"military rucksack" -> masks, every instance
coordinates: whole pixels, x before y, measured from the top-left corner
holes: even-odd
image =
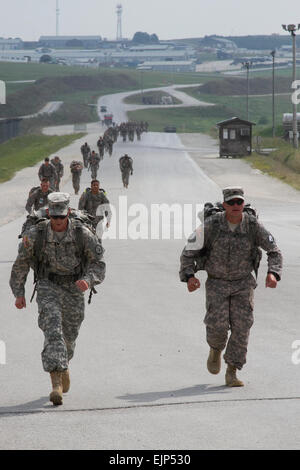
[[[87,261],[84,255],[84,245],[83,226],[87,227],[95,236],[96,232],[92,224],[94,217],[89,214],[85,211],[71,209],[69,217],[73,222],[75,232],[76,248],[76,256],[82,261],[74,274],[79,280],[83,273],[84,273]],[[45,250],[47,235],[47,229],[49,217],[45,218],[37,218],[37,220],[33,221],[33,225],[37,225],[37,233],[33,248],[33,259],[34,281],[35,287],[30,301],[32,301],[36,292],[37,280],[42,277],[43,273],[46,269],[48,264],[47,259],[45,259]],[[93,294],[97,292],[94,287],[91,287],[88,303],[90,303]]]
[[[212,217],[212,225],[208,233],[208,239],[205,240],[205,246],[198,252],[195,260],[196,264],[196,271],[201,270],[205,270],[205,264],[209,257],[212,248],[220,233],[220,221],[219,217],[213,217],[219,213],[223,213],[225,210],[221,202],[217,202],[214,204],[208,202],[204,204],[204,221]],[[258,215],[256,209],[249,204],[246,203],[242,212],[248,214],[249,226],[249,233],[252,246],[251,258],[253,265],[253,269],[257,279],[258,270],[262,256],[262,252],[256,243],[257,227]]]
[[[28,197],[31,197],[33,193],[39,189],[40,189],[40,186],[35,186],[37,187],[33,187],[30,189]]]

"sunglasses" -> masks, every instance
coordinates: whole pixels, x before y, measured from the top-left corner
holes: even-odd
[[[50,217],[54,219],[55,220],[60,219],[62,220],[66,218],[68,216],[66,215],[51,215]]]
[[[236,204],[240,206],[241,205],[244,203],[244,200],[240,199],[232,199],[226,202],[226,204],[228,204],[230,206],[234,206],[234,204]]]

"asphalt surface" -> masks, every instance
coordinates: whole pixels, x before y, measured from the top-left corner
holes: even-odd
[[[300,195],[287,186],[252,169],[240,160],[218,159],[216,143],[205,135],[183,135],[181,141],[176,134],[146,133],[140,142],[115,144],[112,158],[106,156],[100,167],[100,181],[116,211],[116,221],[120,213],[120,196],[127,196],[129,233],[151,234],[151,225],[139,224],[142,211],[149,215],[152,204],[194,204],[221,199],[221,187],[231,184],[243,185],[249,199],[258,208],[261,220],[275,236],[284,256],[284,275],[276,290],[265,289],[266,256],[261,265],[255,297],[255,322],[251,332],[247,364],[239,375],[246,387],[233,389],[224,386],[225,365],[218,376],[210,375],[206,368],[208,349],[203,321],[205,310],[204,288],[190,295],[178,277],[179,257],[185,242],[184,238],[164,240],[113,238],[113,226],[107,234],[112,238],[104,240],[107,276],[90,305],[86,307],[86,316],[80,332],[74,358],[71,363],[71,388],[60,408],[49,404],[50,378],[41,368],[40,354],[43,344],[43,336],[37,325],[37,305],[29,303],[32,287],[32,275],[26,283],[27,309],[19,312],[14,306],[14,299],[8,286],[11,265],[17,253],[17,236],[25,216],[12,208],[13,218],[8,222],[0,211],[0,232],[1,340],[6,346],[6,364],[0,365],[1,382],[0,395],[0,449],[299,449],[299,414],[300,410],[299,379],[300,364],[292,363],[293,344],[299,338],[299,255]],[[134,172],[127,191],[122,187],[118,158],[126,152],[133,157]],[[86,140],[94,147],[99,133],[95,132],[59,152],[65,163],[78,156],[81,143]],[[21,193],[25,204],[23,179],[15,179],[0,188],[0,197],[15,186],[15,196],[18,201]],[[115,97],[110,106],[117,123],[122,116],[123,103]],[[78,199],[72,190],[70,178],[66,175],[62,189],[71,193],[72,206],[76,206]],[[85,169],[82,176],[81,190],[90,185],[90,175]],[[203,285],[206,275],[202,273],[198,275]],[[30,168],[32,178],[38,168]],[[29,170],[26,189],[30,183]]]

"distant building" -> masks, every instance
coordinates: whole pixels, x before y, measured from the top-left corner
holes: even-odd
[[[0,50],[13,50],[22,49],[23,47],[23,41],[19,38],[11,39],[13,38],[4,39],[6,38],[0,38]]]
[[[102,40],[101,36],[79,36],[73,35],[75,36],[40,36],[39,42],[42,47],[57,48],[80,47],[89,49],[90,48],[98,48],[101,44]]]
[[[181,60],[183,61],[149,61],[141,63],[137,67],[138,70],[151,70],[156,71],[177,72],[196,72],[196,64],[194,60],[187,61]]]

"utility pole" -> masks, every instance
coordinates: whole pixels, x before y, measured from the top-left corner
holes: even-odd
[[[300,29],[300,24],[297,25],[291,24],[287,25],[282,25],[283,29],[291,34],[292,38],[293,52],[293,75],[292,79],[294,83],[296,80],[296,31]],[[297,114],[297,104],[293,102],[293,144],[294,148],[298,148],[298,135]]]
[[[271,53],[273,63],[272,66],[272,136],[274,139],[275,135],[275,55],[276,51],[274,49]]]
[[[244,68],[246,68],[247,72],[247,94],[246,107],[246,112],[248,122],[249,120],[249,70],[252,65],[252,62],[246,61],[248,62],[242,62],[243,69]]]
[[[56,36],[60,35],[59,34],[59,0],[56,0]]]

